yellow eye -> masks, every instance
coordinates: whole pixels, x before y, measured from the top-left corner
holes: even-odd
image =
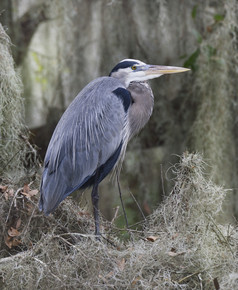
[[[131,68],[132,70],[136,70],[138,68],[136,66],[132,66]]]

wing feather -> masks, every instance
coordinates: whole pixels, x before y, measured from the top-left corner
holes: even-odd
[[[95,172],[97,168],[104,164],[114,153],[123,141],[125,133],[125,125],[127,122],[127,114],[124,109],[122,101],[112,92],[119,87],[125,88],[118,80],[110,77],[99,78],[92,82],[82,90],[70,105],[61,118],[54,132],[48,147],[45,159],[41,185],[41,197],[39,207],[47,214],[53,211],[63,199],[75,190],[83,186]]]

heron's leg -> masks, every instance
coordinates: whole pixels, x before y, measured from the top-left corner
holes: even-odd
[[[93,207],[94,218],[95,224],[95,234],[98,238],[100,235],[99,218],[99,214],[98,203],[99,199],[98,188],[98,183],[96,178],[94,183],[91,195]]]

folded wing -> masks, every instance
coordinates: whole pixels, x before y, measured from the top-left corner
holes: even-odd
[[[109,77],[99,78],[92,82],[83,89],[70,105],[61,118],[55,130],[48,147],[44,163],[44,168],[41,185],[41,195],[39,207],[47,214],[53,211],[59,204],[64,199],[70,194],[77,189],[89,186],[93,183],[94,177],[97,169],[100,168],[100,181],[107,175],[117,162],[122,150],[127,128],[127,110],[125,110],[125,101],[123,101],[124,96],[118,97],[118,88],[126,91],[123,85],[116,79]]]

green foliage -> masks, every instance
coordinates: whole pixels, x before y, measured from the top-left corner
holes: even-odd
[[[199,48],[194,52],[192,53],[184,63],[184,67],[189,68],[191,68],[194,72],[196,69],[196,65],[197,59],[200,53],[200,49]]]
[[[200,50],[200,45],[202,44],[203,40],[203,36],[197,30],[193,30],[193,34],[195,35],[197,42],[199,45],[199,47],[188,57],[184,63],[184,66],[189,68],[193,70],[194,71],[196,71],[198,67],[197,62],[199,56],[201,51]],[[214,47],[210,45],[207,45],[205,49],[207,52],[207,56],[209,61],[216,55],[217,51],[218,50]],[[224,20],[225,16],[220,14],[215,14],[213,17],[213,18],[216,23],[215,24]],[[191,15],[191,17],[195,20],[197,13],[198,5],[195,5],[192,10]]]
[[[215,16],[213,17],[216,22],[223,21],[225,17],[226,16],[219,14],[215,14],[217,15],[213,15]]]
[[[192,10],[191,15],[194,20],[196,18],[198,5],[195,5]]]
[[[210,59],[216,55],[217,53],[217,49],[211,46],[212,45],[207,45],[206,47],[208,58]]]

